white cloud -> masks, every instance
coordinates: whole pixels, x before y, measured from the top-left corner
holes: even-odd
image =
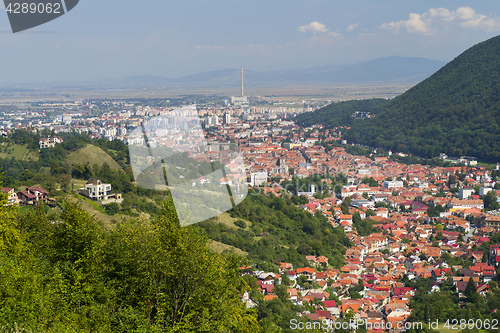
[[[316,21],[314,21],[307,25],[304,25],[300,26],[296,29],[300,32],[307,33],[307,32],[320,33],[324,33],[328,31],[329,30],[326,26],[325,24],[320,23]]]
[[[411,33],[421,33],[426,35],[432,33],[429,24],[423,20],[421,15],[415,13],[411,13],[409,16],[409,20],[405,22],[407,31]]]
[[[429,9],[428,13],[431,18],[437,18],[445,21],[449,21],[453,20],[454,16],[453,12],[445,8],[432,8],[430,9]]]
[[[387,23],[383,23],[380,27],[387,30],[399,31],[403,30],[409,33],[420,33],[426,35],[432,34],[432,31],[430,27],[429,22],[425,22],[422,18],[422,15],[415,13],[409,13],[409,19],[401,21]]]
[[[414,13],[410,13],[408,20],[395,21],[381,24],[380,28],[396,32],[403,31],[409,33],[416,33],[426,35],[432,35],[437,33],[439,29],[457,26],[467,29],[482,29],[490,31],[500,30],[500,19],[491,17],[478,13],[470,6],[460,7],[454,11],[444,8],[432,8],[422,14]]]
[[[350,24],[346,29],[346,31],[350,32],[358,28],[359,26],[359,24]]]
[[[463,21],[467,21],[474,20],[478,18],[478,16],[485,16],[479,14],[475,12],[475,10],[470,7],[466,6],[468,7],[461,7],[457,9],[455,13],[454,13],[457,19]]]

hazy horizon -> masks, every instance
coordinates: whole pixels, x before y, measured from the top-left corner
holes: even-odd
[[[203,72],[243,66],[249,70],[259,72],[339,65],[348,65],[390,56],[418,57],[448,62],[473,45],[500,34],[500,4],[450,0],[435,2],[426,0],[407,3],[395,0],[355,1],[340,3],[323,0],[265,2],[244,0],[190,0],[179,2],[152,0],[142,3],[112,0],[102,2],[87,0],[81,2],[70,12],[51,22],[24,32],[12,34],[3,6],[0,22],[0,42],[3,52],[3,66],[0,84],[64,82],[76,82],[145,75],[177,78]]]

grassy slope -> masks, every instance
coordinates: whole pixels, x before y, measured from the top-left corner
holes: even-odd
[[[210,239],[209,242],[209,247],[214,251],[218,253],[222,253],[226,251],[229,251],[229,253],[233,253],[242,257],[247,257],[248,253],[237,248],[233,246],[218,242]]]
[[[221,214],[216,217],[217,221],[215,222],[221,223],[225,225],[230,229],[238,229],[240,228],[233,223],[238,220],[240,219],[238,218],[234,218],[229,215],[230,214],[226,212]],[[251,226],[251,222],[243,220],[247,225],[247,227],[250,227]]]
[[[112,169],[121,169],[120,165],[115,161],[104,151],[100,148],[96,146],[90,144],[72,153],[67,157],[67,161],[71,164],[79,163],[80,164],[84,164],[88,162],[91,166],[94,164],[102,165],[105,161]]]
[[[96,203],[90,200],[75,194],[76,195],[69,195],[65,197],[72,202],[77,202],[83,209],[98,220],[102,222],[108,228],[114,226],[113,220],[117,221],[121,221],[124,217],[127,218],[127,217],[121,214],[117,214],[113,216],[108,215],[103,212],[103,208]]]
[[[9,159],[13,157],[17,159],[18,160],[31,160],[29,159],[36,161],[38,160],[38,152],[34,152],[28,149],[26,145],[19,145],[15,144],[11,147],[7,147],[7,145],[1,145],[0,148],[0,158],[9,158]],[[4,151],[5,148],[7,148],[7,152]]]
[[[66,198],[74,202],[78,202],[85,211],[92,215],[98,220],[104,223],[105,226],[109,228],[114,226],[113,220],[120,221],[124,218],[129,219],[130,217],[121,214],[117,214],[113,216],[110,216],[104,213],[99,209],[97,204],[92,202],[89,200],[77,195],[68,195]],[[240,256],[246,257],[248,253],[237,248],[236,247],[212,240],[209,240],[209,247],[217,253],[221,253],[225,252],[234,253]],[[226,224],[228,227],[239,228],[232,223],[237,220],[231,217],[226,213],[225,213],[218,217],[220,222]],[[143,214],[142,218],[147,219],[150,217]]]

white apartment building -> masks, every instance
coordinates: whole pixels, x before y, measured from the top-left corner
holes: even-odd
[[[111,184],[104,184],[99,180],[91,179],[85,186],[85,190],[89,191],[88,192],[88,196],[90,199],[98,201],[105,200],[109,199],[111,195]]]

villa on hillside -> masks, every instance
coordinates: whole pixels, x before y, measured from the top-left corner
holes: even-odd
[[[41,138],[39,141],[39,148],[42,149],[53,147],[58,143],[62,143],[63,141],[63,139],[59,137],[49,137],[47,138]]]
[[[7,195],[7,199],[8,201],[6,205],[10,205],[17,204],[19,203],[19,199],[17,194],[14,189],[15,188],[10,188],[2,187],[4,188],[0,188],[0,192]]]
[[[120,203],[123,201],[122,194],[111,193],[111,184],[105,184],[100,181],[102,180],[94,179],[90,179],[84,188],[80,188],[78,191],[79,194],[88,198],[92,200],[100,202],[100,204],[105,204],[113,202]]]
[[[49,192],[44,189],[40,187],[27,187],[25,191],[18,192],[17,196],[18,196],[21,205],[35,205],[47,201]]]

